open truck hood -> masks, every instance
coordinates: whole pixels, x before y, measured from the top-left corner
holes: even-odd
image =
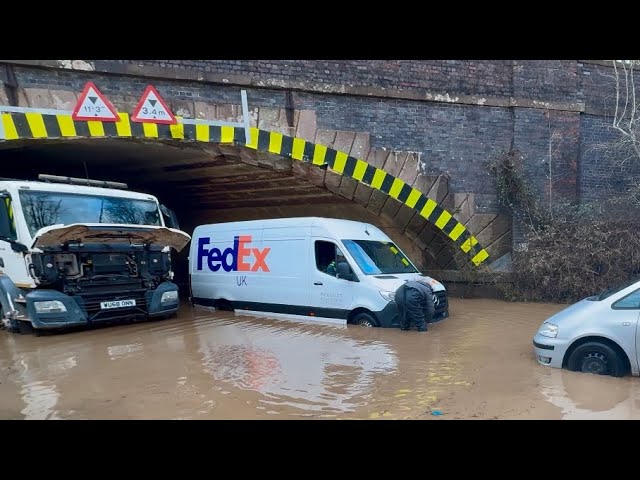
[[[36,234],[31,248],[40,248],[48,246],[56,246],[70,242],[93,244],[105,244],[117,242],[136,244],[152,244],[158,246],[169,246],[178,251],[182,250],[192,238],[183,231],[160,226],[100,224],[84,224],[54,225],[40,229]]]

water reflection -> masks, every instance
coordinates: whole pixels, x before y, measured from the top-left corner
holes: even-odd
[[[43,381],[37,381],[24,384],[21,393],[22,399],[26,405],[21,412],[26,420],[62,419],[61,418],[55,408],[58,402],[60,395],[54,384],[50,384]]]
[[[237,319],[233,323],[219,324],[213,329],[208,325],[197,326],[200,349],[205,369],[218,381],[228,382],[241,389],[259,392],[265,397],[260,402],[268,412],[274,412],[276,406],[287,406],[305,412],[350,412],[367,403],[370,397],[375,375],[392,373],[397,368],[397,358],[391,349],[382,342],[357,341],[347,336],[345,329],[334,329],[328,326],[304,326],[276,321],[266,324]]]
[[[616,378],[549,368],[543,368],[539,375],[539,379],[542,393],[549,402],[561,409],[562,418],[579,420],[590,419],[640,419],[640,388],[637,384],[637,379],[630,377]]]
[[[60,395],[54,383],[40,379],[41,376],[37,368],[30,368],[26,355],[14,355],[14,365],[17,376],[22,384],[20,391],[20,397],[24,403],[24,407],[21,412],[25,419],[32,420],[61,419],[56,409]],[[68,357],[58,361],[54,361],[48,365],[49,372],[58,372],[66,370],[75,366],[75,357]]]
[[[143,347],[142,343],[132,343],[134,344],[116,345],[107,347],[107,352],[112,361],[124,357],[129,357],[143,354]]]

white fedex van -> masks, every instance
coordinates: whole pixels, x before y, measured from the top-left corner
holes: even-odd
[[[249,221],[202,225],[195,229],[190,249],[189,269],[192,303],[201,305],[250,313],[336,323],[386,327],[399,326],[397,310],[394,300],[394,292],[404,282],[422,274],[383,231],[367,223],[337,219],[306,217]],[[448,317],[448,302],[444,285],[426,276],[432,285],[436,310],[434,321]]]

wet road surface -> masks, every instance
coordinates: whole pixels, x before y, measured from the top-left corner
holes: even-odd
[[[640,378],[611,378],[558,370],[536,364],[530,339],[544,318],[561,309],[561,305],[507,303],[494,300],[451,300],[451,317],[431,326],[426,334],[389,329],[311,324],[243,316],[184,306],[178,318],[47,336],[18,335],[0,331],[0,419],[272,419],[327,418],[354,419],[640,419]]]

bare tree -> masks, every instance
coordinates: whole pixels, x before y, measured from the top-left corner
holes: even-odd
[[[62,206],[62,200],[57,200],[41,194],[35,194],[27,196],[23,202],[25,217],[33,233],[44,227],[52,225],[61,222],[61,218],[68,213]]]
[[[129,199],[117,199],[113,198],[104,200],[103,209],[100,221],[106,223],[131,224],[157,224],[158,215],[156,210],[145,209],[143,205]]]
[[[630,60],[621,62],[613,61],[613,65],[615,84],[615,110],[613,118],[613,128],[622,134],[622,142],[630,147],[640,162],[640,134],[639,130],[640,120],[639,116],[640,112],[636,100],[636,90],[634,76],[634,68],[640,64],[639,60]]]
[[[620,135],[617,140],[595,146],[596,149],[601,151],[621,167],[630,162],[640,163],[640,106],[638,102],[640,98],[640,92],[636,92],[635,76],[640,66],[640,60],[613,60],[612,65],[612,73],[607,73],[600,70],[600,75],[610,79],[613,92],[609,97],[612,103],[608,109],[611,115],[608,126]]]

